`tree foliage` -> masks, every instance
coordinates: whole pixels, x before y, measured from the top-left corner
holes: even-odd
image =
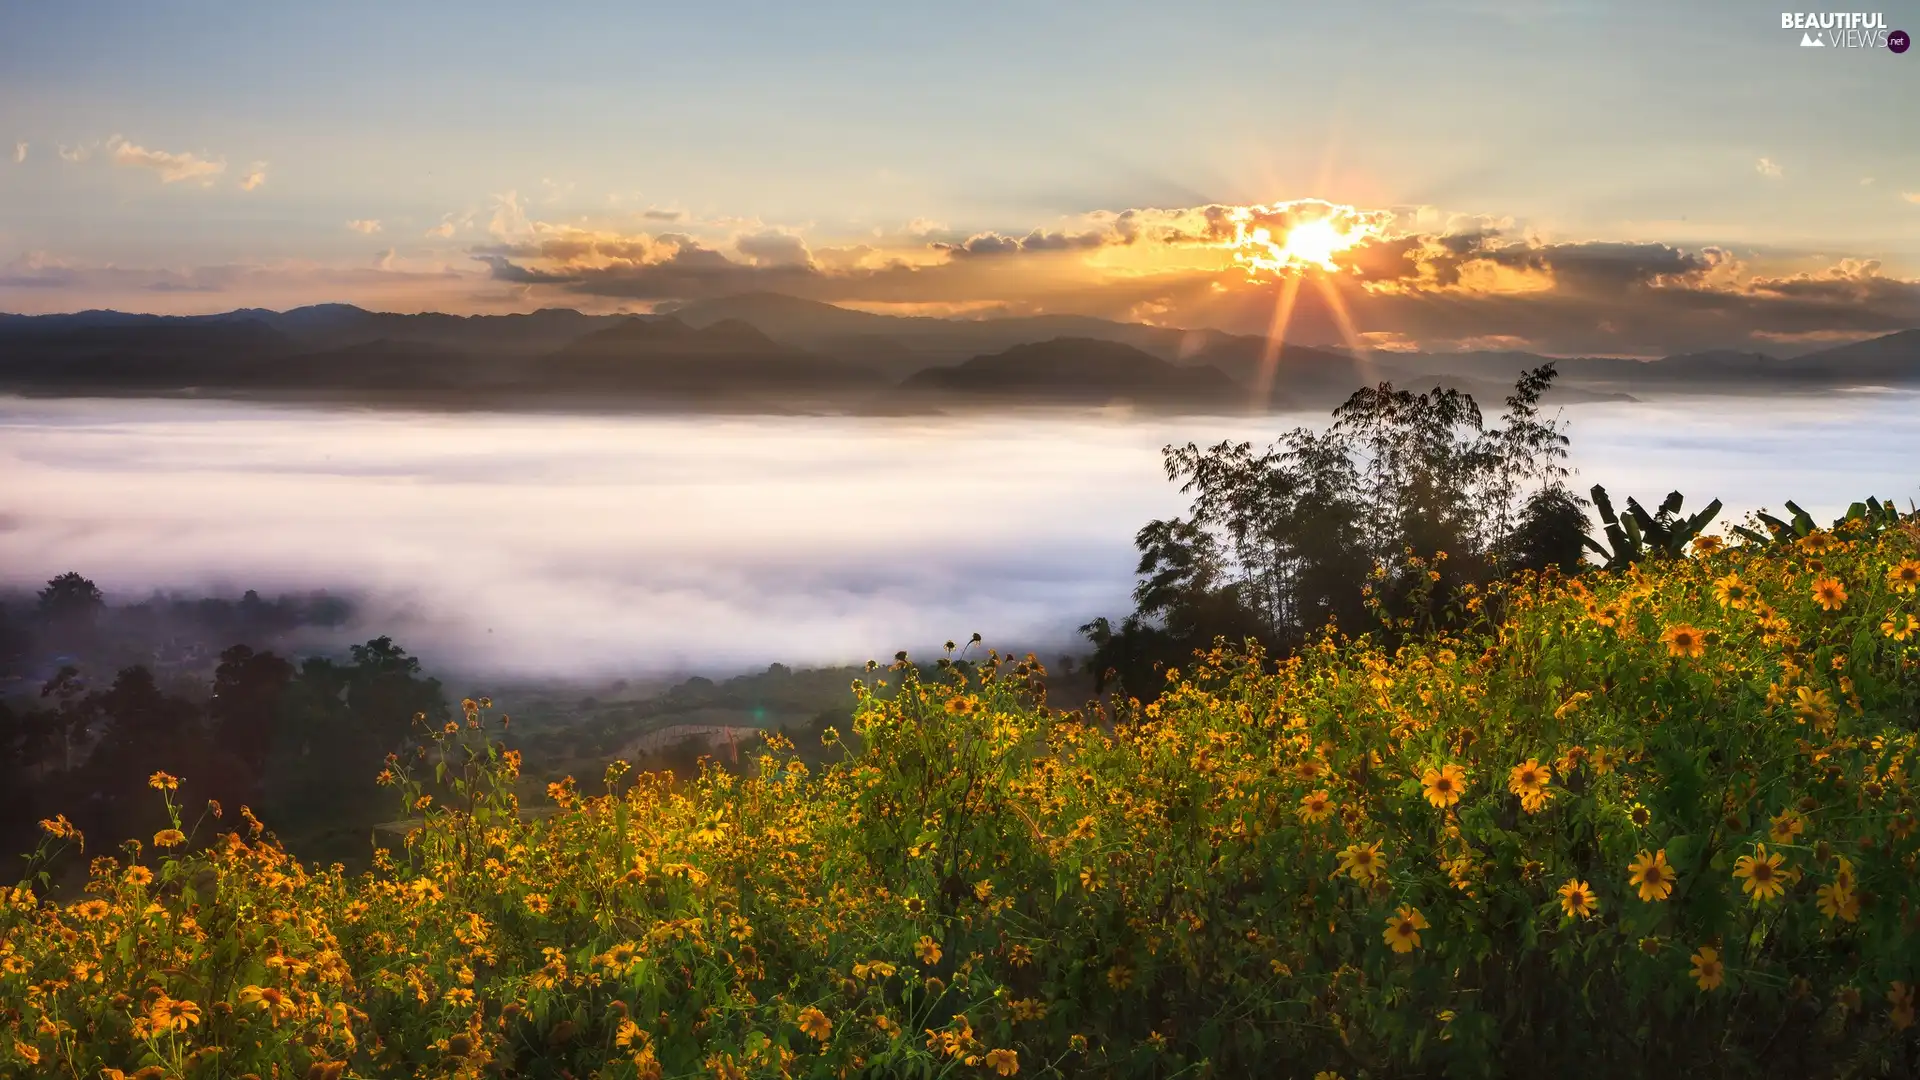
[[[1357,627],[1379,613],[1400,629],[1439,621],[1468,591],[1513,568],[1579,565],[1581,502],[1563,486],[1568,440],[1557,418],[1543,418],[1539,403],[1555,377],[1550,363],[1525,373],[1514,386],[1499,426],[1490,429],[1472,396],[1444,386],[1419,394],[1384,383],[1358,390],[1333,412],[1333,424],[1323,432],[1297,427],[1260,453],[1248,442],[1169,446],[1162,451],[1167,475],[1193,500],[1187,517],[1149,522],[1134,538],[1140,554],[1134,612],[1118,627],[1098,617],[1081,628],[1096,647],[1093,665],[1137,693],[1152,692],[1160,669],[1223,637],[1286,653],[1331,624]]]

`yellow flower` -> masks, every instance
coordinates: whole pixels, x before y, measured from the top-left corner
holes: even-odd
[[[179,779],[163,771],[157,771],[149,777],[149,786],[156,790],[171,791],[177,789]]]
[[[923,935],[915,945],[915,952],[921,963],[930,966],[938,964],[943,955],[943,951],[939,943],[934,940],[931,936]]]
[[[267,1013],[271,1022],[276,1026],[283,1017],[291,1014],[297,1010],[297,1006],[286,993],[275,987],[263,987],[251,984],[242,988],[238,996],[241,1005],[255,1005]]]
[[[824,1042],[832,1031],[832,1022],[819,1008],[808,1006],[799,1012],[796,1023],[802,1032],[818,1041]]]
[[[550,902],[546,896],[538,893],[529,893],[524,899],[525,906],[533,913],[543,915],[550,911]]]
[[[1716,535],[1703,535],[1695,538],[1691,545],[1695,556],[1710,556],[1719,552],[1723,549],[1725,541],[1723,537]]]
[[[1430,924],[1416,908],[1402,905],[1394,915],[1388,917],[1383,937],[1395,953],[1406,953],[1421,946],[1419,931],[1428,928]]]
[[[1854,866],[1846,856],[1840,856],[1837,861],[1835,876],[1836,883],[1851,890],[1857,882]]]
[[[1434,807],[1443,809],[1458,803],[1467,784],[1463,768],[1456,764],[1446,764],[1438,769],[1428,768],[1423,777],[1424,796]]]
[[[1711,991],[1721,986],[1724,978],[1724,964],[1715,948],[1711,946],[1703,946],[1691,956],[1692,965],[1691,974],[1701,991]]]
[[[1642,850],[1630,865],[1630,884],[1637,887],[1639,896],[1644,902],[1662,901],[1668,898],[1674,888],[1674,877],[1663,850],[1653,853]]]
[[[201,1008],[191,1000],[177,1000],[162,996],[155,1000],[148,1010],[148,1017],[155,1031],[184,1031],[201,1021]]]
[[[1910,613],[1903,617],[1898,615],[1889,616],[1881,625],[1884,635],[1897,642],[1905,642],[1909,637],[1920,636],[1920,619]]]
[[[1357,843],[1350,845],[1338,854],[1339,865],[1334,876],[1344,872],[1363,884],[1371,883],[1385,871],[1385,860],[1380,851],[1381,842],[1377,841],[1366,845]]]
[[[1667,647],[1668,654],[1673,657],[1699,658],[1705,654],[1705,633],[1698,628],[1685,624],[1678,624],[1667,629],[1661,638]]]
[[[630,1018],[622,1018],[616,1029],[615,1046],[623,1048],[631,1047],[637,1039],[643,1046],[649,1041],[646,1033]]]
[[[1322,790],[1317,790],[1302,798],[1296,812],[1303,821],[1311,823],[1323,820],[1331,814],[1333,806],[1329,792]]]
[[[1742,890],[1752,895],[1755,904],[1775,899],[1784,894],[1785,888],[1784,876],[1780,871],[1785,858],[1778,852],[1769,853],[1763,843],[1756,845],[1756,855],[1742,856],[1737,860],[1733,876],[1742,879]]]
[[[153,838],[153,842],[156,847],[172,847],[181,845],[186,842],[186,837],[179,829],[169,828],[156,833]]]
[[[446,1002],[457,1007],[471,1006],[473,999],[473,991],[466,987],[456,987],[448,990],[444,996]]]
[[[1804,721],[1809,721],[1822,728],[1833,720],[1835,715],[1835,707],[1830,693],[1824,689],[1815,690],[1805,686],[1795,687],[1794,713]]]
[[[1770,838],[1776,843],[1789,843],[1805,830],[1805,820],[1797,810],[1790,808],[1783,811],[1772,819],[1769,829]]]
[[[1598,904],[1597,897],[1587,883],[1576,879],[1571,879],[1558,889],[1563,910],[1568,917],[1590,918],[1597,912]]]
[[[598,958],[600,964],[605,967],[615,976],[623,975],[637,962],[639,954],[638,946],[631,941],[613,946]]]
[[[1888,571],[1886,580],[1890,589],[1896,592],[1910,595],[1920,588],[1920,560],[1908,559],[1897,564]]]
[[[1017,1052],[1011,1049],[997,1048],[988,1052],[983,1059],[983,1065],[1003,1077],[1016,1075],[1019,1070]]]
[[[1510,769],[1508,787],[1511,792],[1520,797],[1523,809],[1530,813],[1538,813],[1553,795],[1549,788],[1552,777],[1552,769],[1532,757],[1525,762]]]
[[[1829,919],[1838,918],[1848,922],[1857,921],[1860,908],[1858,898],[1847,885],[1837,882],[1821,886],[1816,890],[1817,906],[1822,915]]]
[[[1723,606],[1735,609],[1744,609],[1751,597],[1751,591],[1745,583],[1740,580],[1737,574],[1730,574],[1715,581],[1715,595],[1719,603]]]
[[[1829,577],[1816,580],[1812,587],[1812,595],[1817,605],[1828,611],[1837,611],[1846,605],[1848,595],[1842,582],[1836,578]]]

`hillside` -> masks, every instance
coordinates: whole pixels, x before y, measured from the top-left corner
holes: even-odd
[[[585,336],[541,361],[524,376],[519,389],[525,394],[586,392],[658,400],[714,404],[755,401],[771,406],[810,400],[845,402],[858,399],[881,382],[872,370],[779,343],[749,324],[727,319],[696,328],[671,317],[655,319],[632,319]]]
[[[333,397],[365,403],[499,407],[572,405],[844,412],[929,407],[939,400],[1011,403],[1025,388],[1032,404],[1088,403],[1124,398],[1169,408],[1213,408],[1224,395],[1213,376],[1169,374],[1140,360],[1223,374],[1239,387],[1243,403],[1261,382],[1264,338],[1061,315],[958,319],[877,314],[771,293],[751,293],[682,305],[668,316],[589,315],[561,308],[514,315],[395,314],[329,303],[277,312],[251,308],[207,316],[169,317],[102,311],[42,316],[0,316],[0,391],[35,394],[171,394]],[[1876,386],[1920,386],[1920,329],[1784,358],[1727,348],[1650,360],[1610,357],[1561,358],[1554,399],[1565,403],[1665,394],[1756,394]],[[1449,385],[1494,397],[1520,373],[1550,360],[1524,351],[1354,353],[1344,348],[1287,343],[1269,383],[1267,408],[1320,408],[1382,378],[1409,386]],[[1118,363],[1112,373],[1075,367],[1074,350]],[[1098,344],[1025,352],[1017,350],[1060,340]],[[1031,374],[1011,370],[1023,356],[1040,365]],[[989,371],[997,389],[984,392],[979,376]]]
[[[406,842],[364,875],[294,864],[245,808],[205,816],[193,779],[156,775],[144,796],[165,816],[149,847],[91,837],[83,856],[63,817],[49,820],[41,858],[94,859],[86,899],[48,900],[27,879],[0,906],[8,985],[33,1016],[0,1039],[0,1072],[57,1059],[85,1077],[215,1060],[236,1075],[901,1075],[964,1067],[1008,1075],[1585,1075],[1592,1061],[1632,1061],[1635,1075],[1825,1076],[1843,1055],[1853,1076],[1907,1077],[1920,1062],[1914,1012],[1920,938],[1908,898],[1920,844],[1910,779],[1920,759],[1920,534],[1908,526],[1739,546],[1609,574],[1521,581],[1488,596],[1489,619],[1454,636],[1413,638],[1400,648],[1333,639],[1285,663],[1223,650],[1183,668],[1157,700],[1064,713],[1046,704],[1045,671],[1030,658],[943,666],[923,680],[901,663],[857,684],[852,747],[823,731],[827,759],[808,764],[775,738],[737,773],[630,774],[622,764],[524,792],[484,701],[386,771]]]
[[[1046,341],[1016,346],[999,353],[975,357],[961,364],[922,370],[907,378],[899,387],[898,400],[912,402],[972,404],[1102,405],[1124,402],[1146,408],[1246,408],[1247,392],[1215,367],[1175,365],[1124,344],[1085,338],[1057,338]]]

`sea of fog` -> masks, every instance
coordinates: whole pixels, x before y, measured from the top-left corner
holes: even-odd
[[[1090,615],[1124,615],[1133,578],[1133,532],[1150,518],[1182,512],[1185,503],[1161,469],[1159,448],[1172,441],[1270,440],[1283,429],[1326,417],[1152,418],[1111,411],[926,419],[431,414],[206,402],[0,398],[0,586],[31,587],[72,568],[96,580],[112,599],[136,599],[156,589],[229,595],[325,589],[362,598],[365,636],[390,632],[436,670],[534,676],[591,676],[859,661],[981,632],[992,645],[1059,649]],[[1677,487],[1693,509],[1718,496],[1728,505],[1723,521],[1794,498],[1818,516],[1834,516],[1856,497],[1920,499],[1920,394],[1857,392],[1815,396],[1588,405],[1567,408],[1579,489],[1597,482],[1650,504]]]

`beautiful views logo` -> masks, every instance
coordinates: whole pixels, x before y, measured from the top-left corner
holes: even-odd
[[[1802,31],[1800,47],[1824,47],[1862,49],[1886,48],[1895,53],[1904,53],[1910,44],[1910,37],[1905,31],[1889,29],[1883,13],[1849,12],[1783,12],[1781,16],[1781,28]]]

